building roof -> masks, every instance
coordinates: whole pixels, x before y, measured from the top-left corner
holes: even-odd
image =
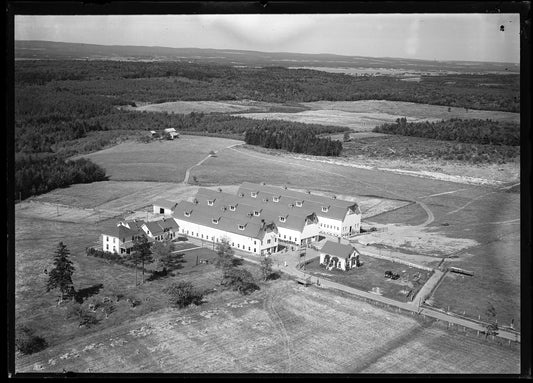
[[[277,227],[295,230],[302,232],[307,220],[316,221],[316,214],[311,210],[285,206],[274,203],[263,202],[261,199],[253,198],[248,199],[231,194],[203,188],[200,188],[195,198],[199,205],[207,207],[213,211],[220,212],[228,216],[251,220],[259,223],[263,220],[266,222],[274,222]],[[235,211],[231,210],[229,206],[235,206]],[[212,202],[212,207],[207,204],[208,200]],[[284,217],[285,221],[280,221],[280,217]],[[254,215],[254,211],[260,214],[258,216]]]
[[[253,238],[262,239],[266,231],[271,230],[277,230],[275,225],[273,225],[269,222],[263,222],[252,219],[245,215],[233,215],[224,210],[219,207],[197,204],[186,201],[181,201],[173,213],[174,218],[189,222],[249,237]],[[214,223],[213,220],[217,220],[218,223]],[[243,230],[239,229],[240,224]],[[184,215],[187,212],[189,216]]]
[[[164,229],[172,229],[176,231],[180,228],[173,218],[165,218],[155,221],[149,221],[144,223],[153,236],[157,236],[164,233],[169,230]]]
[[[165,199],[158,199],[152,203],[154,204],[152,205],[156,206],[171,210],[173,210],[177,204],[177,202],[173,202]]]
[[[332,241],[328,241],[322,246],[321,253],[329,254],[330,256],[334,256],[338,257],[343,258],[349,257],[354,251],[358,253],[356,249],[352,246],[348,244],[343,244]]]
[[[246,201],[255,200],[262,201],[267,200],[269,204],[283,206],[284,208],[295,207],[296,210],[301,209],[308,213],[313,211],[319,217],[328,218],[338,220],[343,220],[349,210],[360,215],[360,211],[357,203],[308,194],[281,188],[257,184],[253,184],[245,182],[239,189],[237,195]],[[255,198],[250,195],[253,192],[258,194]],[[278,197],[279,201],[275,202],[273,197]]]
[[[275,195],[282,196],[296,200],[311,201],[322,204],[327,204],[340,207],[348,207],[357,204],[354,202],[333,198],[333,194],[329,197],[315,194],[302,192],[283,187],[263,184],[259,184],[247,182],[243,182],[239,189],[268,193]]]
[[[120,225],[114,225],[113,227],[105,228],[103,229],[103,233],[101,234],[105,235],[115,237],[122,241],[131,241],[133,236],[138,235],[140,231],[136,230],[133,230],[125,226],[118,224]]]

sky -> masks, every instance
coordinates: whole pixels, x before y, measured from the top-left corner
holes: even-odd
[[[269,15],[261,14],[235,15],[144,15],[64,16],[15,16],[15,40],[41,40],[110,45],[124,45],[251,50],[270,52],[327,53],[354,56],[410,58],[443,61],[448,60],[505,62],[520,63],[520,36],[519,13],[513,14],[291,14]]]

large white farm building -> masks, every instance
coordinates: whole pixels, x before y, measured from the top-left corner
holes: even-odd
[[[347,237],[360,231],[361,213],[357,203],[292,190],[284,188],[246,182],[241,185],[236,195],[204,188],[200,188],[192,202],[184,201],[175,204],[169,201],[158,201],[153,204],[154,213],[159,214],[172,215],[179,227],[179,233],[196,238],[216,243],[226,238],[232,247],[248,252],[259,254],[276,252],[279,245],[303,245],[317,240],[320,234],[326,234],[338,237]]]

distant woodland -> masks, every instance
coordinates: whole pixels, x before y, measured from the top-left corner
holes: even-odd
[[[74,61],[43,60],[39,61],[17,61],[15,67],[15,119],[16,183],[15,198],[22,198],[79,182],[90,182],[105,179],[105,170],[89,162],[73,162],[66,159],[76,154],[98,150],[129,135],[140,136],[148,131],[172,127],[181,131],[222,136],[247,136],[250,143],[306,153],[325,155],[338,155],[342,149],[341,142],[318,138],[316,134],[341,132],[343,128],[288,122],[254,120],[221,114],[192,113],[188,115],[173,115],[121,110],[117,106],[134,105],[139,102],[156,103],[181,100],[249,100],[273,102],[302,102],[324,100],[353,100],[376,99],[408,101],[477,109],[501,110],[515,112],[519,110],[519,75],[460,75],[432,77],[424,76],[420,82],[409,82],[386,76],[353,76],[301,69],[291,70],[282,67],[244,68],[212,64],[178,62]]]
[[[404,117],[391,124],[385,124],[378,126],[373,129],[374,132],[436,139],[440,140],[487,145],[497,145],[520,146],[520,125],[515,123],[507,122],[501,122],[489,120],[471,119],[466,120],[458,119],[443,120],[436,122],[422,122],[408,123]]]

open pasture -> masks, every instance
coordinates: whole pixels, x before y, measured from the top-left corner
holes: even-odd
[[[477,110],[453,107],[442,106],[395,101],[375,100],[365,100],[361,101],[321,101],[301,103],[301,105],[310,109],[295,113],[243,113],[239,116],[256,119],[269,119],[347,127],[355,131],[370,131],[376,126],[386,123],[394,123],[397,118],[406,117],[408,122],[433,121],[456,118],[465,119],[490,119],[498,121],[510,121],[520,123],[520,113]]]
[[[38,372],[60,372],[64,370],[76,372],[105,372],[224,373],[349,373],[382,371],[385,365],[388,372],[473,373],[519,373],[519,351],[515,348],[451,333],[427,323],[422,323],[409,316],[388,312],[366,303],[328,291],[300,287],[292,281],[279,280],[246,297],[239,297],[225,292],[215,301],[182,310],[164,309],[64,344],[18,360],[17,371]]]
[[[127,142],[110,148],[86,155],[84,156],[104,168],[111,180],[132,181],[181,182],[185,179],[186,170],[205,158],[212,151],[219,151],[233,145],[242,143],[241,141],[210,137],[188,136],[184,135],[177,139],[170,141],[156,141],[148,143]]]

